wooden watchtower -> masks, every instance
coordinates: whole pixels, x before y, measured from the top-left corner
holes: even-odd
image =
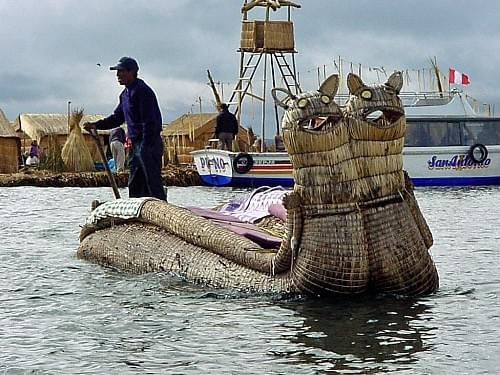
[[[228,104],[237,106],[236,113],[240,121],[242,103],[246,96],[250,96],[262,102],[262,111],[261,136],[264,140],[265,133],[266,111],[266,98],[271,89],[277,87],[285,87],[291,92],[297,93],[301,91],[296,74],[295,57],[295,47],[293,23],[291,19],[291,8],[298,8],[302,6],[287,0],[245,0],[242,6],[242,21],[240,47],[238,51],[240,53],[239,78]],[[249,20],[249,12],[257,7],[265,8],[265,20]],[[271,11],[277,12],[283,9],[287,10],[287,20],[270,20]],[[278,108],[274,104],[274,109],[276,124],[276,133],[279,134],[279,121]],[[256,80],[258,71],[262,76],[257,80],[257,84],[262,83],[262,90],[260,96],[256,87],[252,82]],[[268,73],[269,69],[271,74],[271,87],[268,87]],[[262,62],[263,66],[259,69]]]

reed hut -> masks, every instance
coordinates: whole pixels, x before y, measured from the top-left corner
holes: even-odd
[[[20,139],[11,126],[10,123],[1,109],[0,110],[0,173],[14,173],[18,171],[20,155]]]
[[[69,124],[67,114],[20,114],[14,122],[14,129],[21,139],[21,149],[23,153],[28,149],[32,140],[37,140],[40,150],[42,156],[46,154],[52,139],[56,140],[61,149],[64,145],[69,134]],[[87,132],[83,130],[83,133],[86,144],[94,160],[99,162],[100,158],[95,142]],[[84,115],[80,125],[88,121],[97,121],[105,116],[100,115]],[[99,133],[104,144],[105,138],[109,133],[109,130],[103,131],[100,130]]]
[[[164,158],[166,162],[177,162],[181,164],[189,164],[193,163],[193,158],[190,153],[191,151],[203,149],[208,145],[210,139],[215,137],[214,133],[216,124],[217,113],[201,113],[195,114],[189,113],[181,116],[169,124],[163,127],[163,136],[165,145]],[[245,151],[249,149],[247,129],[240,125],[237,141],[240,150]]]

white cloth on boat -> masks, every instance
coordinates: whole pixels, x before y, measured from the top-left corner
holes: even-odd
[[[92,225],[97,224],[100,220],[108,218],[133,219],[139,217],[142,206],[146,201],[156,199],[149,197],[118,199],[103,203],[93,210],[86,220],[86,224]]]
[[[254,223],[256,221],[262,218],[270,215],[269,208],[271,205],[282,204],[283,196],[290,191],[280,186],[273,187],[263,186],[253,191],[249,194],[239,199],[232,201],[221,207],[218,211],[225,214],[235,217],[244,222]]]

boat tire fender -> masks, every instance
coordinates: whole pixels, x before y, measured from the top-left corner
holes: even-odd
[[[478,143],[471,146],[468,152],[468,156],[472,159],[473,162],[478,164],[482,163],[487,159],[488,155],[488,151],[485,145]]]
[[[236,156],[233,161],[233,168],[237,173],[244,174],[249,172],[249,171],[253,166],[254,162],[253,158],[250,154],[242,152],[237,155]]]

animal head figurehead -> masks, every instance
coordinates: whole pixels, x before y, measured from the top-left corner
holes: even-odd
[[[295,95],[286,89],[280,88],[276,88],[272,90],[272,94],[275,100],[276,104],[285,109],[285,113],[283,117],[282,124],[283,130],[314,132],[320,133],[328,131],[338,123],[342,116],[340,108],[334,101],[334,97],[338,89],[339,82],[338,75],[332,75],[323,82],[318,90]]]
[[[346,105],[346,111],[349,115],[366,121],[378,127],[385,128],[395,126],[404,115],[404,110],[401,100],[398,95],[403,85],[403,81],[401,72],[395,72],[388,78],[387,82],[382,85],[370,86],[365,85],[359,76],[352,73],[348,74],[347,85],[350,93],[350,97]]]

